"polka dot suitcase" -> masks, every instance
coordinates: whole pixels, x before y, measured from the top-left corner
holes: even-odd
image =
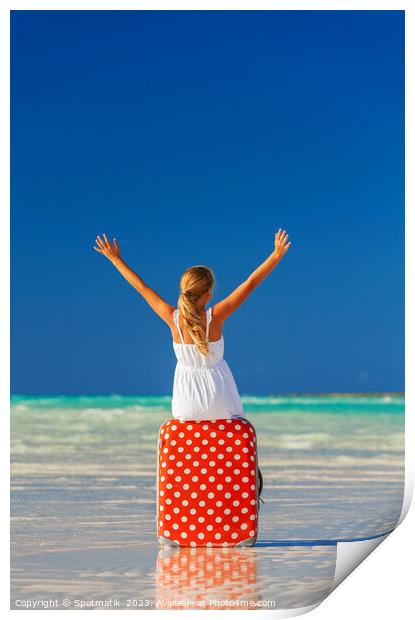
[[[247,419],[240,417],[226,420],[183,421],[171,419],[163,423],[159,430],[157,468],[157,534],[159,543],[163,545],[186,547],[204,547],[251,546],[255,544],[258,532],[259,486],[256,431]]]

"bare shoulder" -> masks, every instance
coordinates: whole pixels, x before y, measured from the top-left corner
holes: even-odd
[[[226,316],[221,311],[221,302],[218,302],[212,306],[211,317],[212,321],[214,320],[216,324],[223,324],[223,323],[226,318]]]

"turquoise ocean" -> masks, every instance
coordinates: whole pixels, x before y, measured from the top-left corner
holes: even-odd
[[[337,541],[371,538],[392,530],[400,517],[404,491],[404,396],[400,394],[358,395],[279,395],[267,396],[241,395],[246,418],[254,424],[258,439],[258,458],[264,481],[257,546],[231,553],[225,549],[208,550],[198,549],[173,551],[183,559],[195,552],[199,569],[197,581],[170,580],[177,570],[177,557],[159,547],[156,536],[156,452],[158,428],[171,416],[171,396],[113,396],[11,396],[11,531],[12,609],[19,608],[18,600],[51,596],[64,597],[120,596],[124,602],[121,608],[129,609],[131,598],[148,601],[132,607],[161,608],[174,596],[237,596],[237,579],[231,576],[247,570],[252,578],[244,592],[254,601],[274,600],[273,608],[301,607],[323,599],[333,583]],[[225,576],[220,587],[202,572],[210,566],[212,556]],[[227,573],[230,556],[236,565]]]

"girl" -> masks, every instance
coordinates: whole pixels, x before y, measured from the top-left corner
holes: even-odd
[[[223,326],[225,321],[243,302],[254,289],[275,267],[290,247],[287,231],[279,229],[274,238],[274,250],[266,260],[241,284],[228,296],[206,310],[206,305],[213,296],[214,274],[208,266],[198,265],[185,269],[180,280],[180,294],[177,308],[170,305],[151,288],[122,260],[117,240],[113,238],[113,245],[109,242],[105,234],[97,237],[95,250],[107,257],[127,280],[144,298],[151,307],[170,327],[173,339],[173,346],[177,359],[173,383],[172,416],[182,421],[226,419],[243,416],[243,406],[231,371],[223,356],[224,349]]]

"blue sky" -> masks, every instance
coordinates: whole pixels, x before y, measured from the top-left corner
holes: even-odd
[[[118,239],[123,259],[170,303],[176,306],[181,272],[191,264],[208,264],[216,274],[216,301],[228,294],[272,252],[275,232],[281,227],[288,231],[292,245],[284,259],[224,325],[225,355],[241,393],[255,393],[404,390],[404,11],[68,11],[13,11],[11,17],[11,262],[11,392],[18,394],[171,394],[175,361],[170,330],[103,256],[93,250],[95,236],[104,233]]]

